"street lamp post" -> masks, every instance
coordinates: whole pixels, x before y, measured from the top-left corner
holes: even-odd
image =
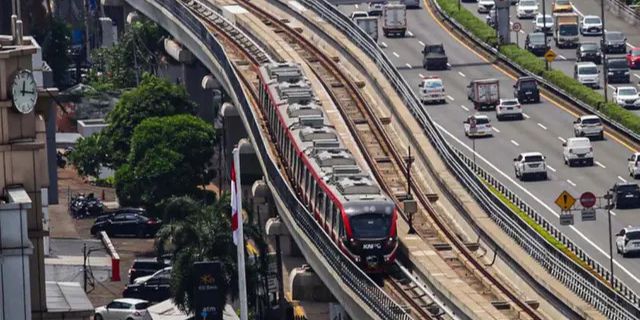
[[[605,101],[608,101],[608,73],[606,59],[606,52],[605,47],[606,49],[605,24],[605,19],[604,0],[601,0],[601,10],[602,32],[602,42],[601,47],[602,57],[604,84],[604,89],[603,87],[604,93]]]
[[[543,24],[543,28],[545,47],[548,45],[547,30],[546,8],[546,4],[545,0],[542,0],[542,6]],[[545,59],[545,70],[549,71],[549,63],[547,59]]]
[[[613,202],[613,195],[611,191],[612,190],[608,190],[604,197],[608,201],[606,206],[608,215],[608,226],[609,242],[609,246],[610,278],[610,283],[613,288],[614,285],[613,283],[614,279],[614,275],[613,252],[612,238],[611,221],[611,211],[613,208],[614,203]]]

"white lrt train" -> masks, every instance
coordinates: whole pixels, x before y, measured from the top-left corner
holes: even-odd
[[[272,138],[280,153],[289,176],[301,198],[318,223],[344,253],[367,273],[382,273],[394,261],[398,247],[396,230],[397,210],[394,203],[381,189],[372,176],[368,166],[359,166],[350,151],[346,149],[337,132],[327,119],[299,65],[290,63],[271,63],[259,67],[260,103],[266,116]]]

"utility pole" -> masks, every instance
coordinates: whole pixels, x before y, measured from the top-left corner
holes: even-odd
[[[609,251],[610,273],[610,283],[613,288],[614,286],[613,282],[614,280],[614,274],[613,251],[612,239],[611,220],[611,215],[612,215],[611,211],[614,205],[613,200],[613,193],[608,189],[606,195],[605,193],[605,198],[607,201],[608,224],[609,246]]]
[[[89,19],[88,6],[88,2],[87,0],[83,0],[83,11],[84,17],[85,37],[85,61],[89,61],[90,52],[89,31]]]
[[[602,31],[602,43],[601,47],[602,55],[603,75],[604,79],[604,86],[603,91],[604,89],[605,102],[609,101],[608,96],[608,70],[606,60],[606,52],[605,47],[606,49],[605,23],[605,19],[604,0],[601,0],[601,9]]]
[[[545,49],[548,44],[547,31],[546,6],[546,1],[544,0],[542,0],[542,6],[543,24],[543,28],[545,47]],[[543,59],[545,60],[545,70],[549,71],[549,63],[547,59]]]
[[[407,186],[407,196],[404,202],[404,211],[407,216],[409,225],[409,234],[415,234],[416,232],[413,226],[413,217],[416,211],[415,205],[415,201],[411,194],[411,166],[414,160],[414,159],[411,155],[411,149],[409,145],[408,150],[408,156],[404,158],[405,163],[407,168],[406,172]]]

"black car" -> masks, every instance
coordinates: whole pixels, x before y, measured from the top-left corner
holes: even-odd
[[[579,45],[576,50],[576,57],[578,62],[589,61],[593,62],[596,64],[602,64],[602,56],[600,50],[599,44],[592,42],[584,42]]]
[[[612,57],[606,59],[605,63],[606,63],[607,76],[608,82],[613,83],[628,83],[631,81],[630,74],[630,70],[628,66],[627,60],[624,58]]]
[[[170,266],[170,261],[168,260],[152,258],[136,258],[128,272],[129,278],[129,283],[133,283],[136,278],[144,276],[151,275],[160,270]]]
[[[536,78],[528,76],[522,76],[524,77],[519,77],[514,86],[514,98],[517,98],[519,102],[523,103],[528,102],[540,102],[540,93],[538,88]]]
[[[170,284],[170,274],[166,274],[166,275],[150,278],[145,281],[139,283],[129,284],[126,286],[122,294],[124,298],[134,298],[146,300],[150,302],[161,302],[171,297]]]
[[[617,209],[626,208],[636,208],[640,207],[640,187],[635,183],[627,183],[617,182],[612,189],[612,191],[614,194],[614,202]]]
[[[550,48],[548,44],[549,43],[545,43],[545,34],[542,32],[533,32],[528,34],[525,40],[525,48],[529,51],[538,56],[543,56]]]
[[[138,237],[153,236],[157,232],[160,227],[162,222],[160,220],[142,215],[142,214],[130,212],[125,212],[98,217],[91,229],[91,234],[95,236],[101,231],[105,231],[109,236],[126,235],[133,235]]]
[[[626,38],[622,32],[616,31],[605,31],[604,39],[600,41],[602,49],[605,53],[626,53]]]

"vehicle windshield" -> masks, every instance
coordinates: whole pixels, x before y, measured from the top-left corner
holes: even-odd
[[[526,156],[524,160],[524,162],[540,162],[544,161],[543,157],[540,155],[533,155],[529,156]]]
[[[544,43],[544,34],[538,33],[534,33],[529,35],[531,43]]]
[[[480,117],[476,118],[475,117],[476,124],[488,124],[490,122],[488,118]]]
[[[633,96],[637,94],[637,90],[634,88],[621,88],[623,89],[619,89],[619,93],[617,94],[624,96]]]
[[[631,55],[635,57],[638,56],[640,56],[640,49],[634,49],[631,51]]]
[[[519,3],[520,6],[536,6],[537,4],[537,2],[533,0],[521,0]]]
[[[429,46],[426,51],[426,52],[437,53],[444,54],[444,50],[442,46]]]
[[[588,24],[600,24],[601,22],[600,18],[598,17],[588,17],[590,18],[585,18],[584,22]]]
[[[431,80],[429,81],[425,81],[424,87],[426,88],[433,89],[442,88],[443,86],[442,82],[439,80]]]
[[[570,1],[568,0],[556,0],[556,5],[569,5],[570,3]]]
[[[585,75],[593,75],[598,73],[598,71],[597,67],[593,66],[589,66],[591,67],[583,67],[579,69],[579,73]]]
[[[588,119],[583,119],[582,122],[584,124],[601,124],[600,119],[594,118],[586,118]]]
[[[627,239],[632,240],[640,240],[640,231],[634,231],[626,233],[626,235]]]
[[[627,69],[628,67],[626,60],[622,59],[618,59],[614,60],[610,60],[608,64],[609,69],[610,68],[619,69]]]
[[[520,83],[520,87],[523,89],[536,89],[537,87],[536,82],[534,81],[524,81]]]
[[[607,40],[613,40],[615,41],[619,40],[623,40],[624,38],[623,34],[619,32],[609,32],[611,33],[606,33],[605,38]]]
[[[388,235],[391,222],[391,215],[373,214],[360,214],[350,218],[351,227],[354,237],[359,239],[374,238],[384,238]]]
[[[559,28],[559,32],[561,36],[573,36],[578,34],[578,27],[575,25],[561,25]]]
[[[502,105],[517,105],[518,103],[518,101],[516,100],[504,100],[503,102],[502,100]]]
[[[594,43],[583,43],[581,47],[582,49],[582,51],[598,51],[599,49],[598,45]]]
[[[636,184],[624,184],[618,186],[618,191],[621,192],[631,192],[635,191],[640,190],[640,187]]]

